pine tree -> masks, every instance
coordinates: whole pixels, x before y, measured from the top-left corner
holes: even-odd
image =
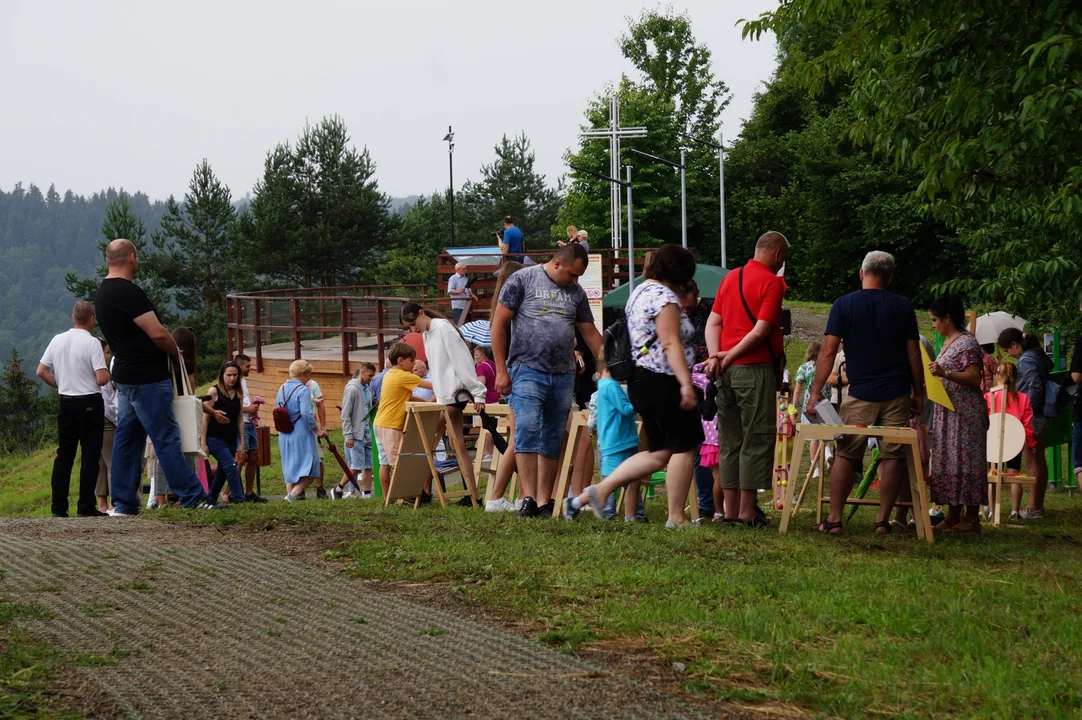
[[[240,221],[246,267],[272,283],[331,286],[364,280],[366,271],[371,275],[380,252],[394,248],[399,222],[390,212],[390,199],[379,190],[375,175],[376,166],[367,149],[357,151],[341,118],[333,117],[303,131],[295,147],[283,142],[267,154],[263,178],[254,186],[250,209]]]
[[[528,247],[546,247],[552,244],[552,229],[562,202],[563,188],[560,180],[555,188],[547,185],[545,177],[535,171],[535,155],[527,135],[523,134],[511,139],[504,135],[494,148],[497,158],[495,162],[482,166],[480,182],[466,181],[460,196],[463,219],[457,229],[462,231],[463,240],[455,239],[458,245],[480,244],[487,245],[496,244],[491,232],[503,227],[502,223],[504,216],[513,215],[526,238]]]
[[[20,356],[17,349],[12,348],[9,362],[0,381],[0,453],[30,452],[38,448],[43,423],[41,398],[38,393],[38,386],[22,370]]]
[[[122,190],[108,203],[101,231],[103,238],[99,242],[99,257],[104,261],[107,244],[115,239],[125,238],[131,241],[136,249],[139,265],[136,281],[154,304],[162,323],[168,323],[173,319],[170,311],[171,293],[160,275],[157,256],[148,240],[146,224],[142,218],[132,210],[132,197]],[[103,264],[98,267],[94,277],[80,278],[73,272],[68,272],[65,277],[66,285],[69,292],[79,299],[93,301],[101,281],[108,273],[107,265]]]
[[[229,188],[221,183],[205,159],[195,168],[182,206],[171,195],[166,202],[166,213],[159,230],[152,235],[157,267],[163,281],[175,292],[177,307],[184,312],[208,311],[222,307],[225,296],[233,287],[237,256],[234,245],[236,215]]]

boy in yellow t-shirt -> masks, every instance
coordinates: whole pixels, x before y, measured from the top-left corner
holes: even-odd
[[[376,434],[380,468],[379,473],[381,486],[386,494],[390,481],[391,469],[396,463],[404,428],[406,415],[405,404],[411,400],[413,390],[417,388],[432,390],[431,383],[420,378],[412,372],[416,356],[416,350],[402,341],[391,347],[389,358],[393,366],[384,377],[380,391],[379,407],[373,422]]]

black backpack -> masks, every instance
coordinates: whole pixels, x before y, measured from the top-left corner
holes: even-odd
[[[625,318],[621,318],[604,330],[604,356],[606,368],[613,379],[620,381],[630,381],[635,365],[632,355],[631,343]]]

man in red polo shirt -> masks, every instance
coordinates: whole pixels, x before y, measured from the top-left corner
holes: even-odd
[[[790,244],[780,232],[767,232],[758,239],[753,257],[744,267],[729,272],[720,284],[706,328],[706,340],[710,358],[707,363],[707,373],[717,377],[719,464],[727,522],[742,522],[757,528],[768,522],[757,512],[756,491],[770,488],[774,460],[776,395],[777,387],[776,364],[784,357],[780,324],[786,284],[777,274],[785,261]]]

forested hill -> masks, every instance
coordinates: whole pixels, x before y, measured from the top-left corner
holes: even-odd
[[[23,359],[23,367],[31,372],[50,338],[70,326],[73,298],[66,290],[65,274],[71,270],[81,277],[91,275],[100,264],[99,245],[106,206],[118,197],[119,190],[112,188],[84,197],[69,190],[61,196],[53,185],[45,192],[33,184],[25,188],[20,182],[10,191],[0,190],[0,295],[0,357],[7,359],[12,346],[17,347]],[[164,202],[150,200],[146,194],[136,192],[131,195],[131,208],[146,224],[149,233],[156,230],[165,211]]]
[[[20,351],[24,369],[31,373],[51,337],[69,327],[74,298],[66,289],[65,274],[70,271],[81,277],[90,277],[102,263],[99,246],[107,204],[116,200],[121,190],[110,188],[88,196],[78,195],[69,190],[62,195],[52,185],[44,193],[37,185],[17,183],[11,191],[0,190],[0,359],[7,359],[13,346]],[[166,208],[164,201],[150,199],[145,193],[133,192],[130,199],[132,211],[145,223],[148,237],[158,229]],[[403,198],[392,198],[392,203],[401,213],[416,200],[416,195]],[[250,198],[239,198],[235,204],[242,210]]]

